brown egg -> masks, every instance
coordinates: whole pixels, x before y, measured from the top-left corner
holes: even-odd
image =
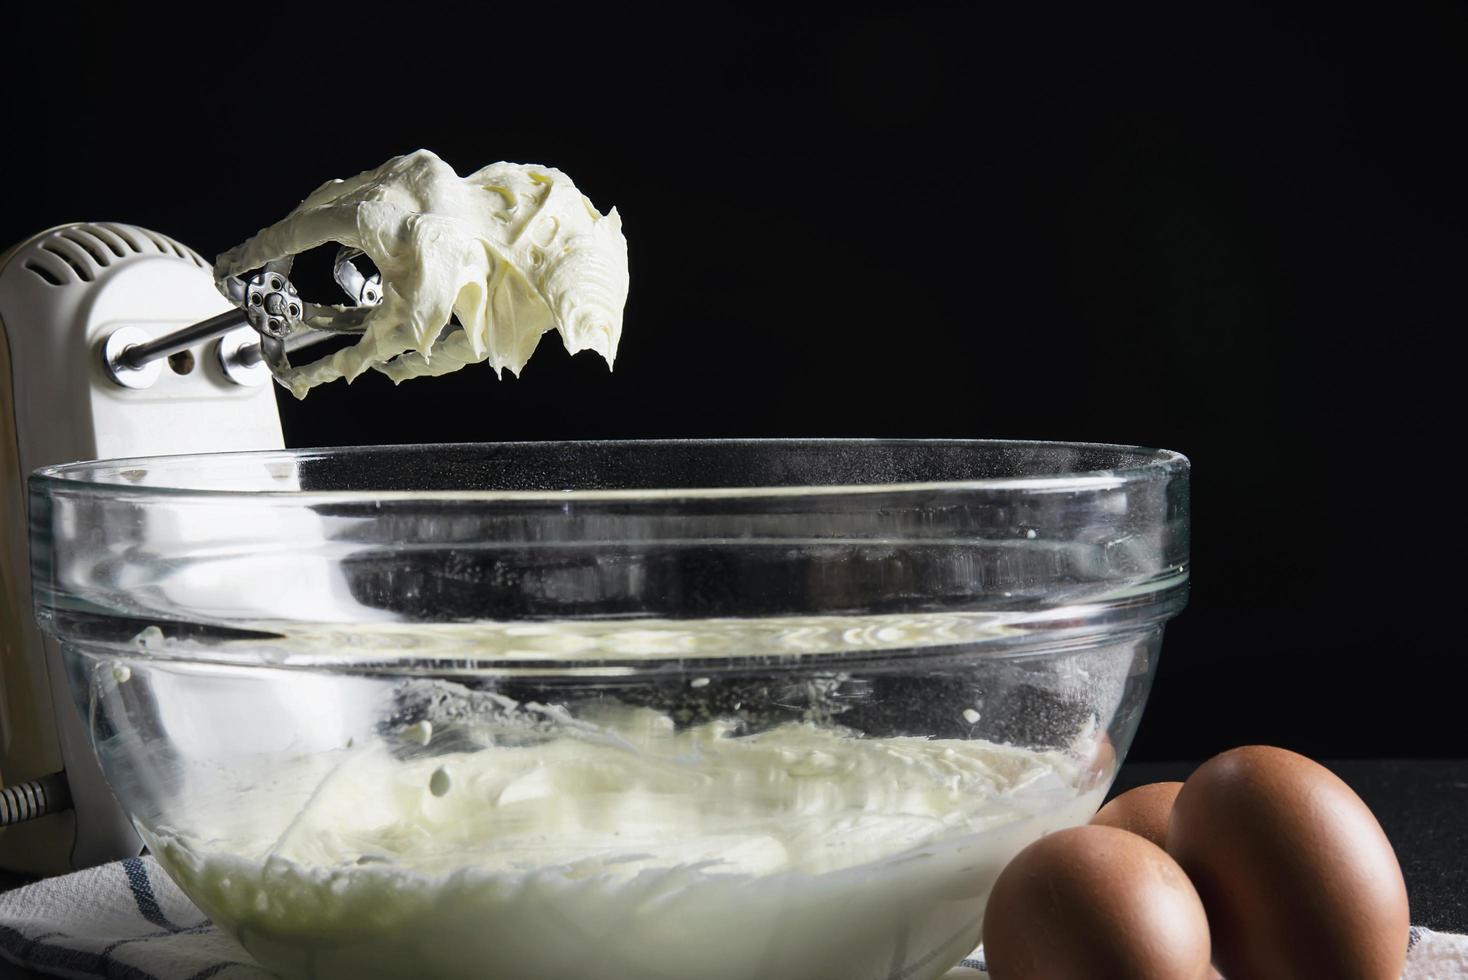
[[[1174,801],[1183,784],[1179,782],[1160,782],[1140,786],[1119,795],[1100,809],[1091,820],[1090,824],[1114,827],[1140,835],[1160,847],[1165,847],[1168,826]]]
[[[1408,904],[1403,878],[1391,845],[1372,814],[1352,790],[1331,772],[1303,756],[1278,748],[1250,745],[1215,756],[1192,774],[1176,797],[1166,847],[1190,876],[1206,908],[1212,930],[1215,962],[1229,980],[1257,978],[1338,978],[1342,980],[1399,980],[1403,969],[1409,934]]]
[[[991,980],[1203,980],[1211,976],[1209,930],[1202,904],[1185,874],[1165,852],[1140,836],[1110,827],[1082,826],[1051,833],[1025,848],[1003,869],[991,892],[983,923],[984,954]]]

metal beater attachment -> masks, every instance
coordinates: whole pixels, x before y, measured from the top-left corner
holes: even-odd
[[[382,279],[380,273],[375,273],[369,277],[363,275],[352,261],[366,254],[358,249],[342,246],[337,252],[334,263],[334,278],[337,283],[358,306],[370,307],[378,305],[382,300]]]
[[[227,299],[237,308],[150,341],[137,327],[121,327],[108,336],[102,347],[104,366],[110,378],[125,387],[147,388],[157,379],[161,360],[214,337],[222,337],[248,324],[258,336],[256,343],[222,342],[218,349],[220,364],[228,378],[246,386],[261,383],[271,374],[289,369],[288,354],[339,333],[361,334],[366,312],[383,300],[381,275],[365,276],[352,261],[364,253],[344,246],[338,250],[334,263],[334,279],[361,312],[361,317],[318,317],[324,308],[303,300],[281,267],[272,265],[249,277],[233,277],[225,281]],[[319,328],[308,326],[309,322],[331,323]]]

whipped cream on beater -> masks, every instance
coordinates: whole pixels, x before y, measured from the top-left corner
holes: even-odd
[[[248,778],[272,809],[241,808],[232,792],[187,808],[189,826],[143,826],[162,865],[197,903],[268,967],[291,977],[570,977],[588,969],[608,980],[685,977],[789,980],[865,976],[873,963],[896,964],[880,976],[933,977],[974,946],[988,888],[1010,856],[1042,833],[1087,820],[1106,788],[1086,782],[1081,764],[1067,754],[955,739],[873,738],[802,722],[737,737],[727,722],[677,729],[668,718],[646,709],[631,709],[593,724],[562,717],[569,734],[518,744],[497,735],[481,749],[432,753],[398,738],[275,762]]]
[[[533,165],[494,163],[462,178],[432,151],[418,150],[347,180],[333,180],[321,186],[286,217],[218,257],[214,270],[217,282],[272,263],[288,263],[299,253],[333,242],[359,249],[374,261],[383,279],[383,302],[365,315],[365,332],[355,345],[303,366],[291,368],[278,378],[299,398],[316,385],[340,378],[350,381],[372,368],[399,382],[407,378],[447,373],[486,360],[496,372],[521,372],[545,332],[556,330],[569,351],[593,350],[611,364],[616,356],[628,286],[627,249],[616,209],[603,216],[561,170]],[[327,307],[307,326],[326,327],[353,312],[343,307]],[[453,316],[462,329],[445,330]]]

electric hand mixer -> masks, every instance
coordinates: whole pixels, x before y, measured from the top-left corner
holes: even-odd
[[[24,480],[37,467],[71,460],[212,451],[284,448],[270,371],[287,367],[290,352],[338,333],[361,332],[349,309],[330,318],[330,330],[308,327],[319,308],[303,300],[280,266],[226,281],[227,298],[216,289],[210,267],[197,253],[164,235],[131,225],[98,222],[62,225],[25,241],[0,258],[0,618],[0,868],[40,874],[57,873],[139,853],[141,843],[107,788],[70,699],[58,646],[37,629],[32,614]],[[381,301],[381,279],[365,275],[352,263],[361,253],[343,247],[336,255],[335,279],[362,312]]]

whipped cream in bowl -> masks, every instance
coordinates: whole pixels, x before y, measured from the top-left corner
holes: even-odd
[[[161,864],[197,903],[265,964],[290,976],[555,976],[586,969],[606,977],[800,978],[850,976],[896,961],[925,977],[973,948],[986,889],[1010,855],[1041,834],[1088,819],[1106,787],[1075,755],[961,739],[861,738],[855,733],[797,722],[740,737],[718,722],[677,730],[668,716],[639,708],[529,744],[404,754],[401,740],[372,739],[338,751],[280,758],[265,772],[237,772],[242,787],[266,787],[278,806],[251,809],[247,818],[195,808],[143,829]],[[211,795],[225,810],[239,802],[222,792]]]
[[[496,681],[366,675],[324,679],[284,665],[247,668],[192,662],[189,642],[159,659],[84,657],[103,715],[136,717],[143,698],[170,741],[145,745],[145,725],[99,743],[99,753],[161,865],[196,903],[264,965],[286,977],[553,977],[589,970],[608,978],[700,976],[752,980],[938,976],[976,945],[988,889],[1010,856],[1043,833],[1084,822],[1101,803],[1118,759],[1106,728],[1124,738],[1155,655],[1155,636],[1094,643],[1033,663],[984,670],[982,683],[948,643],[995,641],[1009,626],[890,616],[815,623],[764,624],[764,642],[818,653],[788,658],[787,677],[756,675],[715,658],[670,662],[654,647],[649,667],[664,676],[628,690],[624,666],[568,685],[526,662]],[[625,629],[720,649],[751,635],[746,625],[641,622]],[[902,642],[909,660],[900,670],[870,662],[870,646]],[[603,663],[601,648],[560,644],[562,663]],[[1046,727],[1055,745],[1005,743],[998,736]],[[867,663],[852,671],[827,661],[844,642]],[[493,677],[498,653],[489,651],[477,668]],[[468,630],[460,623],[450,643],[461,653]],[[902,735],[919,718],[932,730]],[[555,629],[533,631],[542,649]]]

